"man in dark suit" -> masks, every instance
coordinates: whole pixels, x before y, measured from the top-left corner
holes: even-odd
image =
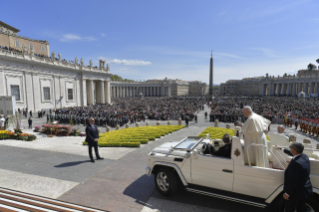
[[[30,116],[28,120],[29,128],[27,129],[32,129],[32,120]]]
[[[232,146],[230,136],[229,134],[225,134],[222,139],[225,145],[221,147],[216,151],[213,145],[211,145],[208,143],[203,144],[202,151],[205,154],[211,154],[217,156],[225,157],[230,158],[231,156],[231,150]]]
[[[95,162],[93,158],[92,151],[92,147],[94,147],[94,149],[96,156],[97,160],[102,160],[105,158],[100,157],[98,150],[98,145],[99,133],[96,125],[94,124],[95,122],[94,118],[91,117],[89,120],[90,124],[87,125],[86,130],[86,140],[85,140],[88,144],[89,155],[92,163],[94,163]]]
[[[232,145],[231,141],[230,136],[229,134],[225,134],[222,139],[223,143],[224,141],[224,146],[221,147],[216,151],[214,147],[212,145],[210,149],[212,155],[225,157],[230,158],[231,156],[231,151]]]
[[[285,212],[294,212],[296,208],[296,212],[306,212],[305,202],[312,194],[312,187],[309,176],[310,174],[310,162],[308,157],[304,154],[302,154],[304,147],[302,143],[293,142],[290,146],[290,151],[293,157],[287,168],[285,172],[284,183],[284,192],[283,197],[286,201],[285,202]],[[289,151],[284,151],[287,152]]]

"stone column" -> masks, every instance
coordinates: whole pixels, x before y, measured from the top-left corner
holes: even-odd
[[[297,95],[295,94],[296,92],[296,84],[297,83],[293,82],[293,85],[292,88],[293,86],[292,91],[292,96],[293,96]]]
[[[307,94],[306,90],[306,86],[307,84],[308,83],[304,82],[304,87],[303,91],[306,95]]]
[[[318,94],[318,82],[315,82],[315,94]]]
[[[99,81],[99,89],[100,89],[99,93],[100,95],[99,100],[100,102],[98,103],[105,104],[105,95],[106,97],[105,92],[105,82],[106,81],[103,80]]]
[[[311,95],[313,92],[313,82],[310,82],[310,89],[309,94]]]
[[[87,83],[87,94],[88,104],[90,105],[94,104],[94,87],[93,80],[88,80]]]
[[[271,94],[274,95],[275,93],[275,85],[276,84],[272,83],[271,90]]]
[[[81,89],[82,95],[82,106],[87,106],[88,102],[87,97],[87,81],[84,79],[80,80],[82,81],[82,91]],[[56,94],[56,91],[55,92]]]
[[[106,80],[108,81],[104,81],[104,91],[105,99],[105,103],[109,104],[111,103],[110,92],[110,81]]]

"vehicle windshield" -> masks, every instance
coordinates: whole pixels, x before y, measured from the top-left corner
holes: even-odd
[[[174,149],[192,149],[196,143],[200,141],[203,138],[199,137],[187,137],[175,146]]]

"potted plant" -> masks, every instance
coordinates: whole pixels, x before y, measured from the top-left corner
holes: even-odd
[[[39,132],[40,130],[40,126],[36,126],[33,132]]]

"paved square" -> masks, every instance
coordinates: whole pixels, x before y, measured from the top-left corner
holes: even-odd
[[[229,212],[234,211],[238,212],[251,211],[260,212],[266,210],[205,196],[184,191],[173,197],[168,198],[159,194],[155,188],[154,178],[146,176],[144,170],[147,163],[147,154],[154,148],[166,142],[180,140],[186,136],[197,135],[208,126],[214,126],[204,119],[204,110],[198,116],[198,123],[191,122],[189,127],[167,135],[138,148],[99,148],[100,154],[106,159],[92,164],[89,160],[87,146],[82,145],[83,137],[63,137],[49,138],[40,136],[38,140],[31,142],[16,141],[10,140],[0,141],[0,182],[0,187],[8,188],[79,204],[111,211],[141,211],[145,212],[166,211],[196,211]],[[302,141],[306,137],[302,133],[296,132],[288,127],[286,133],[296,135],[298,141]],[[270,126],[272,131],[276,131],[277,123]],[[46,119],[37,119],[38,125]],[[221,127],[225,127],[226,123],[219,123]],[[154,125],[157,121],[147,121]],[[141,126],[147,124],[142,121]],[[161,124],[167,124],[164,120]],[[171,123],[177,124],[176,120]],[[312,138],[314,143],[318,142]]]

